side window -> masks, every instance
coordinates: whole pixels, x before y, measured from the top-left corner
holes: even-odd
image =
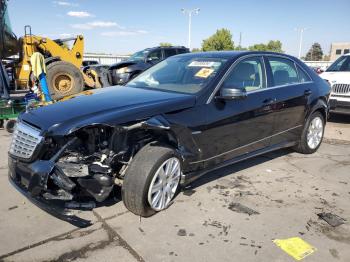
[[[147,58],[153,61],[157,61],[158,59],[158,61],[162,59],[162,54],[161,49],[158,49],[149,53]]]
[[[247,92],[257,90],[265,87],[265,76],[263,70],[263,63],[261,57],[255,57],[251,58],[248,58],[238,63],[233,69],[228,76],[224,81],[221,88],[237,88],[246,90]]]
[[[306,82],[311,81],[310,77],[298,66],[297,67],[298,74],[299,78],[299,81],[302,83]]]
[[[295,66],[294,62],[290,60],[282,58],[274,57],[270,57],[268,58],[272,73],[274,86],[286,85],[290,84],[299,83],[298,75]]]
[[[177,49],[177,53],[179,54],[188,53],[186,49],[182,48],[181,49]]]
[[[176,49],[174,48],[170,49],[166,49],[164,50],[165,58],[169,58],[168,57],[176,55]]]

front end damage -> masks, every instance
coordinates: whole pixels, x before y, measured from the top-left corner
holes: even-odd
[[[90,221],[84,221],[71,212],[72,209],[85,210],[94,208],[96,204],[102,203],[110,197],[116,186],[121,186],[128,165],[137,151],[148,143],[155,141],[161,142],[166,139],[168,143],[177,143],[170,138],[165,136],[166,132],[158,132],[169,128],[164,118],[152,118],[147,121],[136,123],[126,126],[112,126],[97,124],[83,127],[65,136],[42,137],[33,133],[35,128],[23,122],[19,123],[14,133],[9,155],[9,177],[12,184],[41,208],[58,217],[78,226],[88,226]]]

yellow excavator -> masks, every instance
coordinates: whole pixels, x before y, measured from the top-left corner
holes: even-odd
[[[63,98],[83,91],[86,87],[91,88],[98,88],[103,87],[101,83],[99,74],[94,69],[86,69],[83,71],[80,69],[83,61],[84,41],[84,37],[80,35],[70,38],[53,40],[46,37],[38,36],[32,34],[30,26],[25,26],[25,32],[24,36],[18,39],[12,31],[7,10],[7,0],[0,0],[0,57],[1,61],[10,77],[9,77],[11,89],[18,90],[27,90],[31,85],[31,77],[32,71],[30,59],[34,52],[39,52],[44,56],[47,73],[47,81],[52,100],[59,100]],[[68,42],[74,43],[69,48]]]

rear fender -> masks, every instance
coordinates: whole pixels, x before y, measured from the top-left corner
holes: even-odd
[[[329,104],[327,98],[323,97],[313,101],[309,106],[309,109],[305,119],[305,123],[307,120],[314,112],[319,111],[322,113],[325,119],[326,122],[328,118],[329,108]]]

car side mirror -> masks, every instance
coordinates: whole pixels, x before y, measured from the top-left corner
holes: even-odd
[[[243,89],[238,88],[234,87],[231,87],[227,88],[222,88],[220,91],[220,95],[216,97],[220,99],[227,100],[242,99],[246,97],[247,95],[246,91]]]

